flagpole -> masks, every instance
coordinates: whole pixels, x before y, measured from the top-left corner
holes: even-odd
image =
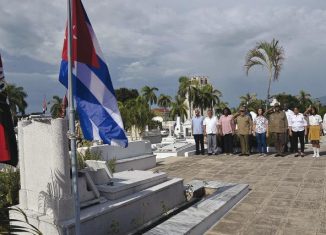
[[[75,124],[75,111],[73,95],[73,91],[72,70],[72,0],[68,0],[68,20],[67,31],[68,67],[68,96],[69,118],[69,129],[68,136],[70,140],[71,146],[71,152],[70,156],[71,158],[72,180],[72,188],[75,200],[75,234],[78,235],[80,234],[80,207],[78,187],[78,177],[77,160],[76,147]]]

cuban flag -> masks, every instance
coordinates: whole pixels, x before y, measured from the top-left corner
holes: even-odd
[[[104,144],[117,145],[124,147],[128,147],[128,141],[124,129],[114,90],[108,68],[106,64],[94,32],[82,3],[80,0],[72,0],[72,53],[74,97],[76,101],[76,107],[79,117],[81,126],[85,139],[90,140],[102,140]],[[66,29],[60,70],[59,81],[68,89],[68,62],[67,27]]]

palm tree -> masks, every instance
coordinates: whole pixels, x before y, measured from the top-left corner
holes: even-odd
[[[140,131],[144,130],[146,125],[149,125],[151,121],[154,116],[153,112],[149,109],[147,102],[144,97],[140,96],[135,99],[131,99],[127,101],[126,102],[122,107],[121,103],[120,102],[120,107],[123,114],[124,114],[123,119],[125,125],[127,130],[133,126]]]
[[[179,84],[178,95],[182,97],[186,97],[187,96],[189,112],[190,114],[190,119],[192,115],[192,113],[191,109],[192,107],[192,102],[194,102],[195,94],[196,87],[198,87],[198,81],[194,80],[192,80],[189,78],[185,76],[181,76],[179,79]]]
[[[269,103],[270,95],[271,82],[279,80],[280,71],[281,71],[284,59],[284,51],[282,47],[278,45],[279,41],[274,39],[273,39],[271,43],[264,41],[260,42],[252,49],[247,53],[245,61],[245,66],[247,77],[249,72],[252,67],[256,65],[260,65],[268,70],[269,73],[268,82],[269,80],[266,100],[266,105]]]
[[[222,113],[223,109],[229,106],[229,105],[228,103],[223,101],[219,101],[214,107],[217,112],[218,113]]]
[[[175,99],[175,101],[171,103],[171,110],[170,115],[173,120],[174,118],[175,120],[176,116],[180,116],[181,120],[184,121],[186,117],[187,119],[188,117],[187,112],[188,108],[186,104],[185,103],[185,99],[184,97],[176,96]]]
[[[25,110],[27,107],[28,106],[26,100],[25,102],[25,98],[27,98],[27,93],[25,92],[23,87],[17,86],[14,84],[8,84],[6,88],[7,97],[8,97],[9,106],[13,116],[16,116],[18,110],[21,114],[25,114]]]
[[[167,107],[170,107],[172,102],[172,100],[171,96],[166,95],[162,94],[161,94],[158,99],[158,104],[159,106],[164,108],[164,119],[165,117]]]
[[[220,98],[222,95],[222,94],[219,90],[215,89],[210,85],[209,85],[204,86],[208,88],[206,88],[209,95],[208,95],[211,102],[210,101],[210,106],[209,108],[211,109],[217,104],[220,102]]]
[[[221,92],[216,89],[212,89],[214,88],[210,85],[206,85],[195,88],[194,87],[195,92],[194,97],[194,101],[193,106],[197,108],[200,108],[202,113],[203,113],[204,109],[210,108],[211,109],[212,109],[214,105],[218,104],[220,102]]]
[[[60,117],[60,116],[62,109],[61,105],[62,103],[62,99],[58,96],[53,96],[52,101],[51,100],[52,105],[50,109],[50,111],[52,118],[56,118]]]
[[[240,105],[247,105],[253,101],[253,100],[257,99],[256,96],[256,94],[254,93],[250,94],[252,93],[248,93],[243,96],[240,96]]]
[[[144,86],[141,91],[142,93],[142,95],[145,99],[149,106],[150,108],[151,106],[152,105],[157,103],[157,97],[155,93],[155,91],[158,91],[158,88],[154,87]]]
[[[300,90],[298,95],[297,98],[302,109],[306,109],[307,107],[308,106],[312,104],[313,103],[311,99],[311,94],[307,93],[303,90]]]
[[[322,105],[320,100],[316,99],[313,101],[312,100],[312,105],[318,109],[316,110],[319,110],[320,111],[322,107],[326,107]]]

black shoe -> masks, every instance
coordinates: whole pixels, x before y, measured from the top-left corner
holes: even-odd
[[[250,154],[244,154],[244,156],[248,156],[249,158]]]
[[[197,152],[196,151],[195,155],[199,155],[201,153]]]
[[[209,156],[213,154],[212,153],[208,153]]]
[[[205,155],[204,151],[203,153],[202,151],[201,155]]]
[[[282,157],[285,157],[287,155],[283,153],[279,155]]]
[[[301,154],[297,153],[293,156],[296,157],[297,157]]]
[[[246,154],[241,153],[237,156],[244,156]]]
[[[279,157],[280,155],[279,154],[275,154],[274,157]]]
[[[219,155],[219,153],[215,153],[214,155]]]

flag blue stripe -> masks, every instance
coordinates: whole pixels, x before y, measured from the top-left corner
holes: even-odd
[[[124,130],[120,128],[120,127],[112,118],[103,107],[97,100],[81,82],[77,78],[77,88],[80,92],[81,96],[76,97],[77,107],[78,114],[80,115],[80,120],[84,120],[82,130],[87,133],[84,137],[91,141],[94,138],[93,133],[93,129],[89,119],[96,125],[99,130],[99,134],[104,143],[111,144],[111,139],[115,139],[123,141],[124,139],[125,148],[127,145],[127,139]]]
[[[84,137],[89,140],[93,140],[94,138],[92,125],[90,119],[96,125],[99,130],[99,134],[104,143],[111,144],[111,140],[114,139],[122,141],[125,148],[128,144],[128,142],[124,130],[113,120],[111,116],[98,101],[94,95],[88,90],[88,88],[73,75],[73,79],[76,83],[76,89],[74,93],[77,93],[76,98],[77,106],[77,110],[81,122],[81,126],[83,131]],[[67,70],[68,64],[66,61],[62,61],[60,71],[59,81],[67,88]],[[108,84],[108,80],[104,83],[104,84]]]
[[[99,56],[97,56],[98,60],[100,65],[99,68],[91,67],[93,66],[86,65],[103,83],[108,90],[116,97],[115,92],[112,84],[111,79],[108,68],[107,66]],[[65,81],[61,81],[60,77],[64,77],[65,76],[63,75],[68,73],[68,62],[64,60],[62,60],[61,64],[59,80],[61,83],[67,87],[67,79],[66,77]]]

